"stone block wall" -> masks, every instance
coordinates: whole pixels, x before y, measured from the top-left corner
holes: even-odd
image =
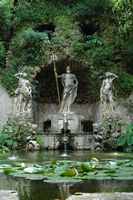
[[[70,133],[70,138],[69,143],[72,148],[76,150],[81,150],[85,149],[86,150],[90,150],[91,148],[91,141],[92,135],[88,133],[84,134],[86,133]],[[51,150],[55,150],[60,148],[61,143],[62,139],[61,139],[63,136],[63,134],[59,133],[52,133],[46,132],[48,133],[45,133],[39,136],[40,138],[41,136],[41,147],[45,149]]]

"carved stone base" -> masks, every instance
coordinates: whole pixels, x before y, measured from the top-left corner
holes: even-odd
[[[50,132],[59,132],[57,133],[61,132],[62,128],[63,130],[63,125],[64,115],[67,116],[68,124],[68,129],[69,129],[71,133],[76,133],[83,132],[82,129],[81,121],[84,119],[84,116],[75,114],[76,113],[70,112],[66,112],[62,113],[52,114],[48,116],[48,119],[51,120],[51,128]]]

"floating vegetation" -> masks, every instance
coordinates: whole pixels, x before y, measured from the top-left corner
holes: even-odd
[[[39,164],[30,164],[18,162],[14,162],[11,164],[0,165],[0,173],[9,174],[14,177],[18,177],[31,179],[34,180],[41,179],[54,180],[61,180],[59,181],[64,180],[64,178],[72,181],[73,179],[77,180],[102,179],[112,179],[110,178],[119,179],[133,179],[132,166],[133,168],[133,160],[122,159],[118,160],[114,159],[110,160],[104,160],[98,161],[93,159],[88,162],[66,161],[58,161],[54,160],[52,161]]]

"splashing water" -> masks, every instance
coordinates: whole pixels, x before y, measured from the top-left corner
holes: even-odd
[[[67,143],[65,141],[64,146],[64,153],[60,156],[63,157],[68,157],[69,155],[67,153]]]
[[[16,160],[20,157],[16,156],[12,155],[14,156],[12,156],[7,159],[12,160]]]

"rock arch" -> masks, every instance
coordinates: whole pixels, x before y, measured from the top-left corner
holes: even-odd
[[[33,99],[34,101],[34,106],[33,104],[34,110],[34,114],[35,122],[42,127],[43,127],[43,122],[47,120],[47,116],[50,114],[54,114],[58,112],[59,108],[58,104],[58,100],[56,86],[54,71],[54,67],[53,62],[49,62],[49,64],[45,66],[42,66],[35,71],[33,79],[33,82],[35,82],[35,91]],[[76,59],[71,57],[66,57],[56,61],[56,66],[58,74],[66,73],[65,72],[68,65],[71,67],[72,72],[76,75],[79,82],[78,89],[78,95],[72,108],[73,111],[78,114],[83,114],[83,116],[85,111],[87,117],[87,112],[88,112],[84,105],[86,105],[89,101],[90,92],[92,88],[91,89],[90,72],[90,68],[89,64]],[[62,84],[60,78],[58,81],[59,84],[60,96],[62,99],[62,88],[63,90]]]

